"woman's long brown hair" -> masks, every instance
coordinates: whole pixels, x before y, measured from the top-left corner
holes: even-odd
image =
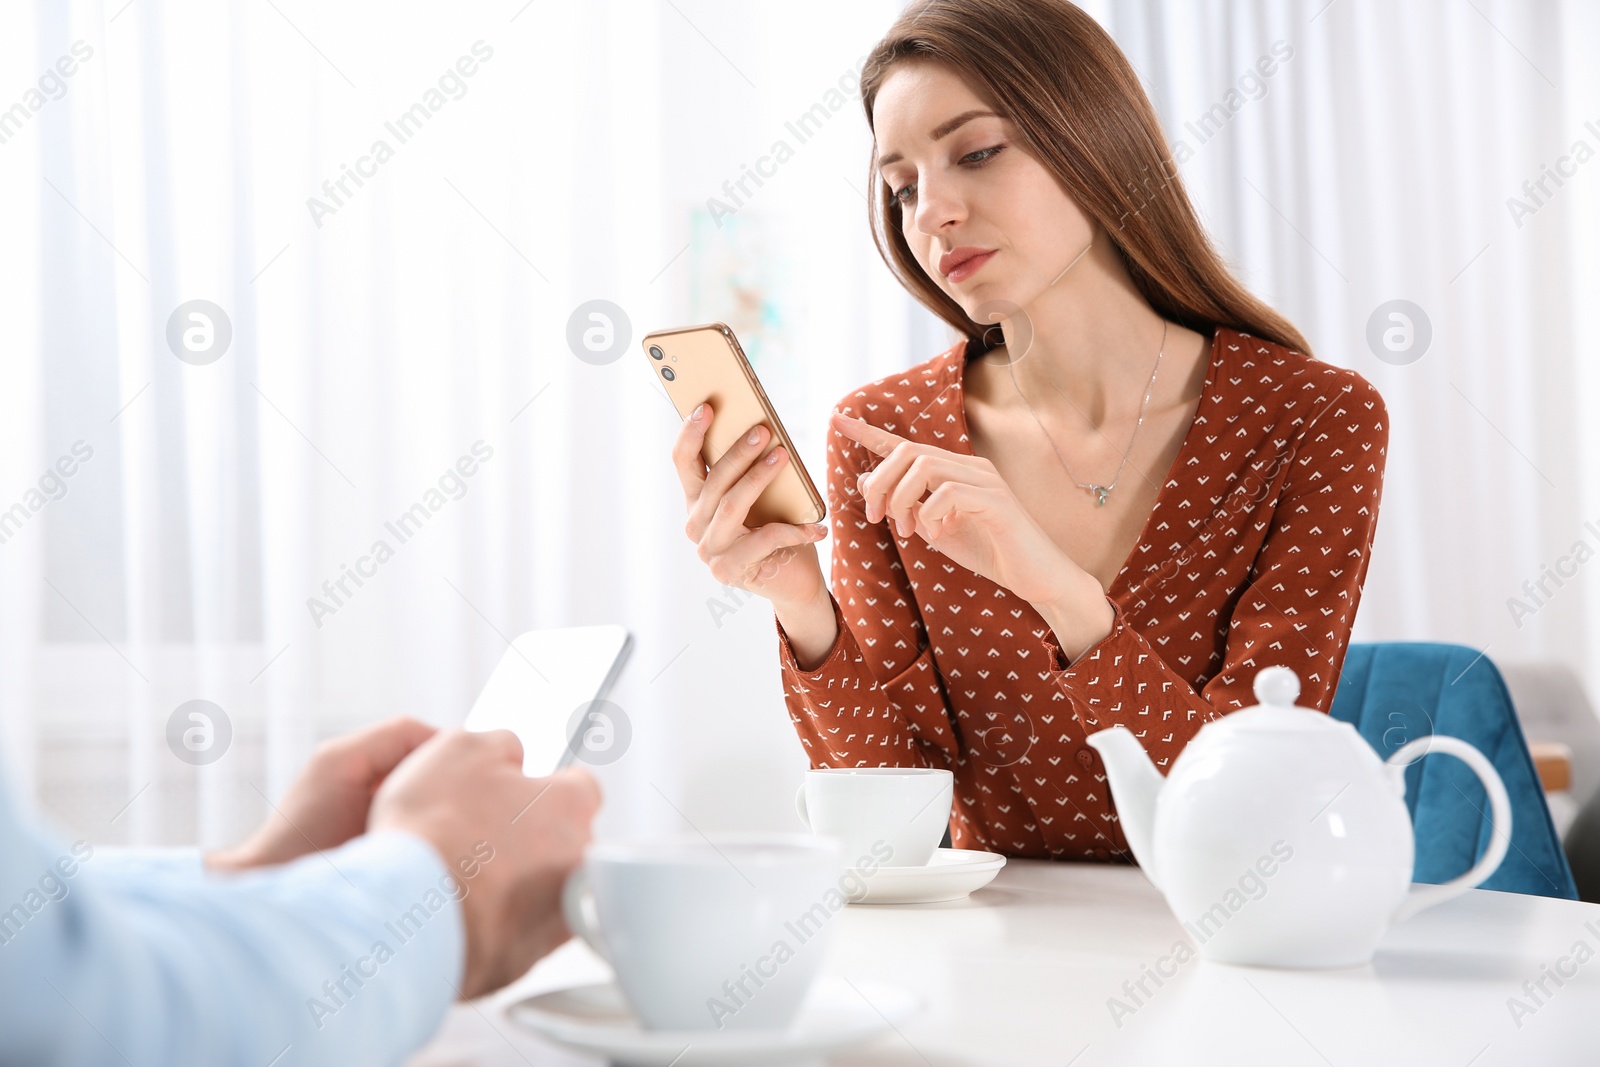
[[[1308,342],[1288,320],[1249,292],[1234,277],[1200,225],[1154,111],[1131,65],[1108,33],[1090,16],[1067,0],[921,0],[908,6],[869,56],[861,75],[862,99],[870,128],[876,95],[895,64],[909,60],[936,61],[952,70],[1019,130],[1029,151],[1049,169],[1079,206],[1107,232],[1138,291],[1160,315],[1209,337],[1217,326],[1226,326],[1310,355]],[[914,297],[966,337],[968,359],[988,351],[984,330],[924,272],[903,236],[901,205],[877,172],[875,142],[868,183],[877,189],[867,208],[874,242],[892,272]]]

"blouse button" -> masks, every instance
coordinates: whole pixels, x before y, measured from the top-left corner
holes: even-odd
[[[1076,755],[1077,761],[1086,769],[1092,768],[1093,758],[1091,752],[1087,749],[1079,749]]]

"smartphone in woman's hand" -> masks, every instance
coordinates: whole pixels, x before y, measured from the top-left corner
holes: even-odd
[[[826,515],[826,506],[730,327],[721,322],[653,332],[641,339],[646,356],[681,418],[686,419],[701,402],[709,403],[713,420],[703,442],[702,457],[709,469],[753,426],[765,423],[771,434],[768,451],[782,444],[791,459],[751,506],[745,525],[755,528],[774,521],[800,525],[820,522]]]

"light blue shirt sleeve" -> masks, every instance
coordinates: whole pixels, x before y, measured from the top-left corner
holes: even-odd
[[[151,847],[101,846],[94,849],[97,871],[105,872],[111,869],[127,871],[139,878],[152,871],[159,871],[164,874],[179,875],[187,874],[198,879],[207,873],[203,859],[203,851],[197,847]]]
[[[54,840],[22,822],[6,790],[0,787],[0,1065],[229,1065],[398,1064],[434,1033],[457,994],[463,968],[462,888],[431,846],[415,835],[394,831],[376,833],[287,865],[234,875],[205,874],[197,853],[180,850],[152,857]]]

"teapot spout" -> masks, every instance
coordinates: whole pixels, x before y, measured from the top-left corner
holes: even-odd
[[[1153,853],[1153,828],[1157,799],[1166,781],[1133,733],[1123,726],[1118,726],[1096,732],[1087,738],[1087,743],[1099,752],[1106,769],[1107,779],[1123,832],[1139,864],[1152,883],[1161,888]]]

